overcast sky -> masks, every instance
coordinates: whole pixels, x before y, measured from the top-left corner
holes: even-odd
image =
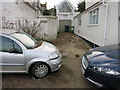
[[[55,7],[53,6],[58,4],[63,0],[40,0],[40,2],[44,4],[46,1],[47,3],[47,8],[49,9]],[[77,7],[77,4],[82,1],[80,0],[70,0],[72,4],[76,7]]]

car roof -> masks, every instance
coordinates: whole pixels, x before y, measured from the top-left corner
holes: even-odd
[[[17,33],[19,31],[12,29],[0,29],[0,34],[7,34],[8,35],[13,33]]]

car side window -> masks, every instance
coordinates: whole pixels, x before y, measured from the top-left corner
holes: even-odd
[[[13,41],[15,51],[16,49],[18,53],[22,53],[22,49],[21,48],[17,43]]]
[[[3,52],[15,53],[19,53],[22,54],[22,49],[21,48],[17,43],[10,39],[3,36],[1,37],[0,35],[0,40],[1,38],[0,43],[3,43],[1,44],[0,45],[0,51]]]
[[[12,40],[9,39],[5,37],[2,37],[2,52],[8,52],[13,49],[14,49]]]

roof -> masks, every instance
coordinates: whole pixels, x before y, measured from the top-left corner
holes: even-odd
[[[68,2],[68,3],[70,6],[71,7],[74,9],[75,9],[74,5],[72,4],[70,0],[61,0],[61,2],[56,6],[56,10],[57,9],[62,6],[63,2]]]
[[[46,7],[46,4],[41,4],[42,7]]]
[[[34,10],[37,11],[37,10],[34,6],[33,8],[33,4],[32,6],[29,2],[25,2],[26,4]]]
[[[5,34],[10,34],[18,32],[17,30],[11,29],[0,29],[0,33]]]
[[[89,10],[103,3],[100,1],[97,2],[85,10],[84,12],[80,13],[73,18],[76,18],[78,16],[83,14]]]
[[[80,14],[80,12],[76,12],[75,11],[74,16],[78,16],[76,15]]]

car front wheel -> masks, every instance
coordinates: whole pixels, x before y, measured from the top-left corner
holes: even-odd
[[[31,71],[32,76],[37,79],[40,78],[44,77],[48,74],[49,70],[48,66],[44,64],[40,63],[39,63],[35,65],[34,65]]]

